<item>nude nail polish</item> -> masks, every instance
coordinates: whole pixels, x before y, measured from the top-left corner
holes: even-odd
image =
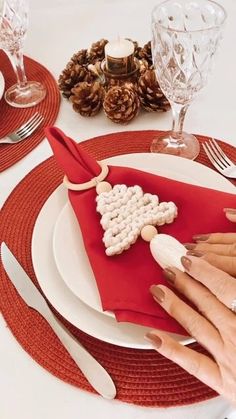
[[[196,246],[196,244],[192,243],[188,243],[184,244],[184,245],[187,250],[193,250]]]
[[[201,235],[195,235],[194,234],[193,239],[198,242],[199,241],[207,241],[209,237],[209,234],[203,234]]]
[[[167,268],[163,271],[163,273],[164,275],[167,280],[170,284],[174,285],[176,277],[175,271],[174,273],[171,269]]]
[[[163,290],[156,285],[152,285],[150,288],[150,292],[151,292],[155,300],[159,303],[163,303],[165,296],[165,294]]]
[[[162,339],[161,341],[160,337],[155,334],[151,332],[148,332],[145,336],[146,339],[152,343],[153,343],[156,348],[160,348],[162,344]]]
[[[184,268],[188,271],[190,269],[192,262],[190,259],[184,256],[182,257],[181,258],[181,262]]]
[[[192,251],[188,251],[187,254],[188,255],[190,256],[201,257],[203,256],[203,253],[199,251],[195,250],[190,250]]]

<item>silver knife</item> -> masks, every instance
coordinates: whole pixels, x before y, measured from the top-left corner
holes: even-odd
[[[4,242],[1,245],[1,252],[2,262],[5,270],[20,296],[21,296],[28,306],[33,308],[39,312],[47,321],[70,355],[94,389],[105,398],[112,399],[116,396],[116,388],[109,374],[89,352],[87,351],[59,321],[54,315],[43,297],[15,257]]]

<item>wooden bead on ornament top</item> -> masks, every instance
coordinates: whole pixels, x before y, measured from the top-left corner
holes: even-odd
[[[156,228],[154,226],[150,225],[147,225],[143,227],[141,231],[141,235],[142,239],[148,242],[150,242],[154,237],[154,236],[158,234],[158,232]]]
[[[105,192],[109,192],[112,188],[112,187],[109,182],[103,181],[101,182],[99,182],[96,187],[96,191],[98,195]]]

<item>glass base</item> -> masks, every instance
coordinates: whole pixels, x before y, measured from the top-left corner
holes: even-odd
[[[159,137],[154,139],[151,145],[150,150],[151,152],[158,153],[169,154],[194,160],[198,155],[200,151],[200,145],[197,139],[194,135],[186,133],[187,132],[182,132],[181,136],[177,139],[171,136],[174,134],[171,132],[166,132],[165,134]]]
[[[39,103],[45,98],[46,94],[46,89],[41,83],[34,81],[28,81],[25,86],[21,88],[16,84],[12,86],[6,91],[4,96],[6,101],[9,105],[14,107],[21,108],[33,107]]]

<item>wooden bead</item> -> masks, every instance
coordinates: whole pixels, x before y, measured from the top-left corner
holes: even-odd
[[[158,232],[156,228],[153,226],[151,225],[147,225],[143,227],[141,231],[141,236],[145,241],[150,242],[154,236],[158,234]]]
[[[96,187],[96,191],[98,195],[105,192],[109,192],[112,188],[112,187],[109,182],[104,181],[103,182],[99,182]]]

